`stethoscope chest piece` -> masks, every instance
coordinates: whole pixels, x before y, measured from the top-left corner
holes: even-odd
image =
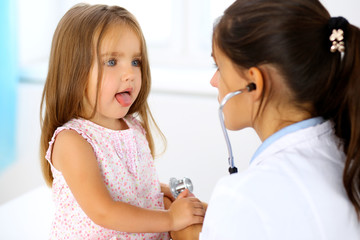
[[[193,190],[193,185],[190,179],[185,177],[181,179],[179,179],[179,180],[175,178],[171,178],[170,181],[169,185],[170,189],[171,192],[174,197],[174,198],[178,198],[177,197],[183,190],[188,189],[192,194]]]

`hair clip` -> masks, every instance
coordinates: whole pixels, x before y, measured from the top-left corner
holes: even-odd
[[[330,51],[334,53],[334,52],[338,51],[341,53],[345,52],[344,37],[344,31],[341,29],[333,29],[332,33],[329,38],[332,42],[332,46],[330,47]]]

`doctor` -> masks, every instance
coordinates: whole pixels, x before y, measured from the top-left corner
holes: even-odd
[[[341,17],[331,18],[327,11],[318,0],[238,0],[228,8],[214,27],[213,38],[213,57],[218,68],[211,81],[212,86],[218,88],[220,101],[230,92],[243,89],[251,83],[256,84],[256,89],[244,92],[232,98],[223,109],[226,127],[231,130],[238,130],[248,127],[253,127],[263,142],[250,161],[250,167],[245,171],[221,179],[215,188],[209,203],[200,240],[229,240],[234,239],[255,240],[319,240],[360,239],[360,34],[360,30]],[[235,146],[242,149],[247,146]]]

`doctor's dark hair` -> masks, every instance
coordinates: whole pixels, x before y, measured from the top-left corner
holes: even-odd
[[[350,24],[343,24],[345,49],[343,59],[339,51],[333,52],[329,51],[332,43],[329,39],[332,30],[328,24],[332,20],[328,12],[318,0],[236,0],[224,13],[214,27],[213,42],[234,64],[241,68],[261,67],[263,65],[270,64],[278,70],[285,80],[285,84],[291,91],[294,104],[298,106],[311,106],[305,109],[313,117],[320,116],[333,121],[336,135],[342,140],[344,151],[347,157],[343,177],[343,182],[349,198],[353,204],[360,218],[360,29]],[[264,88],[271,92],[271,87],[264,84]]]
[[[43,92],[41,104],[41,128],[40,157],[43,173],[45,180],[48,185],[52,184],[53,178],[49,162],[45,158],[46,152],[55,130],[73,118],[83,118],[87,119],[92,118],[95,113],[97,105],[97,99],[91,116],[84,115],[84,98],[86,95],[89,73],[93,63],[97,61],[99,67],[98,72],[97,97],[99,96],[99,91],[101,84],[103,64],[101,58],[100,48],[104,39],[116,26],[120,26],[135,33],[140,41],[141,51],[141,88],[137,98],[128,111],[127,115],[133,115],[139,119],[146,132],[146,136],[153,158],[155,155],[155,146],[153,136],[153,129],[157,133],[164,142],[165,148],[165,138],[156,124],[150,111],[147,100],[150,91],[151,79],[150,70],[145,40],[139,24],[134,16],[124,8],[117,6],[78,4],[67,11],[60,21],[55,31],[52,42],[48,72]]]

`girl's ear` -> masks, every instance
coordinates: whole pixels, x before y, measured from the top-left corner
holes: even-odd
[[[248,74],[250,81],[256,85],[256,89],[252,91],[251,91],[253,98],[254,101],[260,101],[263,94],[263,92],[264,80],[263,75],[260,69],[256,67],[252,67],[248,70]]]

